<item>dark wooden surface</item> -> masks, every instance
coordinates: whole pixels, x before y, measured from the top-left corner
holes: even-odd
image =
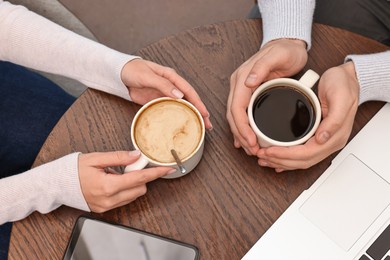
[[[102,214],[91,215],[196,245],[200,250],[200,259],[240,259],[293,201],[318,178],[329,165],[333,155],[309,169],[276,174],[272,169],[258,167],[256,157],[248,157],[243,150],[234,148],[232,137],[225,115],[229,86],[229,77],[235,69],[258,50],[262,35],[260,20],[240,20],[199,27],[162,40],[140,50],[137,54],[147,59],[172,67],[195,87],[211,113],[214,130],[207,133],[203,159],[192,173],[182,178],[170,180],[160,179],[149,184],[147,194],[130,204]],[[92,90],[87,90],[66,113],[52,132],[40,152],[34,165],[39,165],[75,151],[86,152],[132,149],[130,138],[130,123],[139,106],[110,95]],[[64,206],[47,215],[34,213],[27,218],[14,224],[11,238],[10,259],[58,259],[62,257],[76,218],[84,212]],[[313,69],[321,75],[327,68],[341,64],[347,54],[379,52],[389,48],[371,40],[339,29],[320,25],[313,25],[313,46],[309,53],[308,64],[298,77],[307,69]],[[359,107],[352,136],[368,121],[384,103],[370,102]]]

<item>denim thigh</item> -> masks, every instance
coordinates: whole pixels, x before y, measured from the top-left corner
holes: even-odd
[[[74,102],[75,98],[64,91],[58,86],[41,75],[14,64],[7,62],[0,61],[0,172],[0,178],[2,178],[23,172],[30,169],[40,149],[50,132],[61,117],[70,106]],[[12,223],[6,223],[0,226],[0,259],[7,259],[10,235],[11,231]]]

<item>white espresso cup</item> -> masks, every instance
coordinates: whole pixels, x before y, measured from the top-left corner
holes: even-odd
[[[131,138],[134,148],[141,152],[140,158],[134,163],[125,167],[125,172],[143,169],[144,167],[165,166],[176,168],[176,172],[163,177],[168,179],[181,177],[192,171],[197,165],[201,159],[203,154],[205,134],[205,127],[203,119],[199,111],[188,101],[181,99],[175,99],[167,97],[155,99],[147,103],[136,113],[131,126]],[[180,168],[172,154],[172,149],[175,151],[182,164]]]
[[[279,146],[292,146],[305,143],[316,131],[321,120],[321,108],[319,100],[312,88],[319,78],[318,74],[309,69],[299,80],[288,78],[279,78],[268,81],[259,86],[254,92],[251,97],[248,108],[248,116],[250,125],[257,137],[260,147]]]

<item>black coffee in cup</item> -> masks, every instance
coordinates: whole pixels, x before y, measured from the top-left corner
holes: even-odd
[[[255,123],[261,132],[270,138],[277,141],[286,142],[296,141],[306,135],[312,128],[316,120],[315,111],[314,107],[311,101],[305,94],[294,88],[287,86],[274,86],[261,93],[256,99],[253,106],[253,115]]]

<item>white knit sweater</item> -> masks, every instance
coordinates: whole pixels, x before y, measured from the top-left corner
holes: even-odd
[[[127,62],[135,58],[135,56],[127,55],[108,48],[100,44],[77,35],[20,6],[16,6],[0,0],[0,60],[8,61],[38,70],[58,74],[79,80],[89,87],[110,93],[121,97],[130,100],[127,89],[121,80],[120,74],[123,67]],[[75,153],[31,170],[8,178],[0,179],[0,223],[19,220],[27,216],[34,211],[45,213],[49,212],[64,204],[68,206],[87,211],[90,211],[81,190],[78,174],[78,154]]]

